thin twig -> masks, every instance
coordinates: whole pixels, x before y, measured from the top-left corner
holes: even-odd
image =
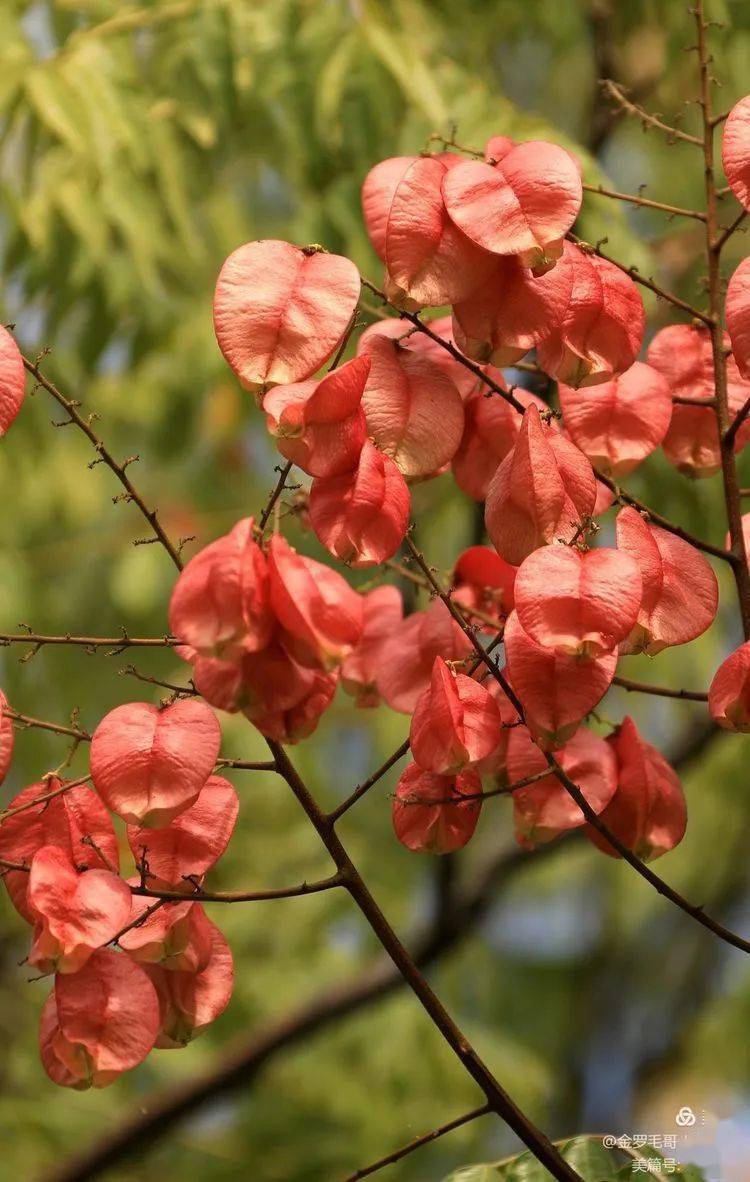
[[[702,140],[698,137],[686,132],[679,128],[666,124],[657,116],[648,112],[644,109],[631,101],[624,92],[622,87],[610,79],[603,79],[601,83],[606,93],[627,113],[637,118],[644,124],[665,132],[670,140],[678,139],[702,147]]]
[[[108,466],[126,490],[126,500],[135,504],[148,522],[155,536],[167,553],[178,570],[182,570],[183,565],[178,549],[174,546],[161,524],[156,510],[149,507],[130,479],[126,472],[127,463],[120,463],[116,460],[92,427],[93,416],[84,417],[79,412],[78,403],[66,397],[42,372],[37,363],[23,357],[23,365],[40,386],[46,390],[64,408],[70,419],[87,437],[96,451],[100,461]]]
[[[416,1138],[408,1144],[348,1176],[344,1182],[356,1182],[377,1172],[381,1169],[402,1159],[421,1147],[474,1120],[491,1112],[490,1105],[483,1105],[431,1131]]]
[[[662,211],[672,216],[679,216],[704,221],[706,217],[705,213],[701,211],[679,207],[655,200],[649,199],[639,195],[623,193],[615,190],[606,189],[601,185],[594,185],[583,182],[582,186],[584,191],[625,202],[635,206]]]

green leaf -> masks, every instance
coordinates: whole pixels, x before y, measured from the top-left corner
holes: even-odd
[[[445,1178],[442,1182],[497,1182],[504,1177],[504,1170],[490,1163],[481,1163],[475,1165],[462,1167],[455,1171]]]
[[[612,1155],[604,1147],[600,1138],[588,1136],[573,1138],[561,1147],[562,1154],[568,1163],[588,1182],[607,1182],[611,1179],[614,1166]]]

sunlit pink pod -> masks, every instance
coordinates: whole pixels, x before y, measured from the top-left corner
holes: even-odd
[[[365,356],[359,356],[327,374],[319,382],[309,381],[274,387],[265,397],[263,407],[269,432],[275,437],[278,449],[283,456],[314,477],[333,477],[349,471],[355,467],[366,436],[366,427],[362,396],[370,369],[370,359]]]
[[[647,361],[667,378],[672,395],[685,399],[705,400],[714,396],[715,384],[711,335],[705,326],[685,325],[671,325],[659,331],[649,346]],[[721,469],[721,456],[716,414],[711,406],[692,405],[674,404],[670,427],[661,445],[670,463],[683,473],[695,478],[709,477]],[[743,380],[734,357],[729,356],[726,363],[727,392],[730,414],[737,414],[750,395],[750,382]],[[745,422],[736,434],[734,449],[740,452],[750,439],[750,423]],[[725,333],[724,344],[729,348],[730,338]]]
[[[386,254],[386,230],[391,206],[395,192],[406,170],[420,158],[413,156],[402,156],[383,160],[370,169],[362,185],[361,198],[365,227],[373,247],[379,258],[385,262]]]
[[[63,782],[56,776],[26,787],[11,800],[0,828],[0,858],[29,866],[37,850],[46,845],[55,846],[67,852],[78,868],[119,868],[118,843],[110,815],[97,794],[87,785],[78,785],[62,792]],[[33,925],[35,918],[28,901],[29,874],[24,871],[8,871],[3,874],[3,880],[13,903],[25,920]],[[42,798],[39,804],[32,804],[37,798]]]
[[[596,469],[615,479],[631,472],[661,444],[668,429],[672,414],[672,398],[667,380],[660,372],[637,360],[625,373],[598,385],[577,390],[560,383],[558,390],[565,428],[574,443],[585,454]]]
[[[212,771],[219,753],[221,734],[218,720],[206,703],[196,699],[181,699],[162,709],[147,703],[129,703],[113,709],[99,724],[92,739],[90,765],[94,786],[108,808],[128,823],[156,827],[165,825],[194,802]]]
[[[506,136],[498,134],[489,138],[485,144],[484,149],[484,156],[486,161],[491,164],[501,161],[516,145],[516,141]]]
[[[742,733],[750,733],[750,642],[746,642],[734,651],[719,667],[712,680],[709,690],[708,702],[711,715],[715,722],[724,729]]]
[[[738,266],[730,278],[727,289],[725,307],[727,328],[732,348],[733,357],[742,378],[750,380],[750,259],[744,259]],[[747,176],[750,180],[750,166]],[[750,134],[750,123],[747,128]],[[750,103],[747,104],[750,112]]]
[[[652,861],[676,847],[684,836],[687,823],[687,808],[681,784],[675,771],[657,749],[643,739],[632,720],[627,716],[614,733],[606,740],[615,754],[617,767],[617,791],[600,816],[601,821],[630,851],[643,861]],[[616,858],[621,856],[606,838],[591,825],[587,825],[586,834],[602,852]]]
[[[610,488],[597,478],[596,485],[596,499],[592,515],[594,518],[598,518],[610,509],[614,502],[614,493]]]
[[[466,771],[457,776],[438,775],[422,770],[414,762],[406,767],[398,781],[392,808],[392,819],[395,833],[400,843],[413,852],[450,853],[465,846],[474,834],[481,809],[481,781],[476,772]]]
[[[25,397],[25,370],[21,353],[13,337],[4,327],[0,324],[0,438],[4,435],[17,416]]]
[[[344,690],[354,698],[357,706],[363,708],[377,706],[382,699],[377,686],[377,678],[382,665],[382,655],[384,647],[390,636],[400,627],[403,617],[403,602],[400,590],[396,586],[385,585],[376,588],[363,596],[364,625],[361,637],[357,645],[341,665],[341,683]]]
[[[109,949],[99,949],[78,973],[56,976],[54,989],[44,1006],[40,1027],[40,1048],[42,1061],[47,1073],[54,1082],[80,1089],[93,1086],[99,1088],[108,1086],[124,1071],[133,1068],[143,1061],[154,1045],[159,1028],[159,1004],[156,992],[145,971],[128,957]]]
[[[42,973],[77,973],[96,949],[106,945],[129,920],[131,908],[131,894],[128,886],[119,876],[106,869],[88,869],[79,872],[68,850],[46,844],[36,851],[31,863],[27,901],[35,921],[34,938],[28,961]]]
[[[8,703],[7,699],[2,691],[0,691],[0,784],[5,779],[10,767],[14,748],[15,736],[12,718],[7,711]]]
[[[732,191],[739,202],[746,210],[750,210],[750,96],[745,96],[734,105],[725,121],[722,136],[722,161],[727,180]]]
[[[609,547],[585,552],[567,546],[555,545],[533,552],[518,569],[515,585],[515,606],[519,623],[527,634],[539,644],[559,652],[586,658],[599,657],[611,652],[630,634],[636,622],[642,599],[642,581],[638,564],[630,554]]]
[[[306,250],[277,239],[249,242],[231,253],[220,270],[214,297],[214,325],[219,347],[243,387],[258,392],[270,386],[300,382],[312,376],[331,356],[340,344],[355,313],[360,293],[360,275],[351,260],[313,248]]]
[[[413,352],[381,334],[374,334],[365,342],[363,355],[370,357],[372,364],[363,399],[368,432],[377,447],[392,459],[406,478],[430,477],[452,459],[460,444],[464,426],[464,411],[461,397],[455,385],[442,368],[426,357]]]
[[[185,1046],[223,1013],[230,1001],[234,982],[234,971],[231,950],[221,931],[210,921],[206,919],[210,942],[210,954],[204,967],[198,972],[168,971],[157,965],[150,965],[147,971],[158,995],[160,1016],[156,1047],[163,1049],[174,1049]]]
[[[582,198],[581,175],[570,154],[559,146],[541,141],[526,141],[506,152],[494,166],[480,160],[466,160],[447,171],[443,179],[443,195],[450,218],[477,245],[496,254],[517,256],[525,266],[545,269],[561,256],[564,236],[571,228],[581,208]]]
[[[455,385],[464,400],[478,384],[479,378],[447,349],[426,332],[415,330],[411,322],[395,317],[385,319],[377,320],[366,328],[359,338],[357,346],[357,354],[367,353],[369,341],[375,336],[382,336],[399,341],[402,347],[435,363]],[[451,316],[447,315],[423,322],[430,332],[449,345],[455,346]]]
[[[521,846],[529,849],[552,840],[563,832],[583,826],[585,822],[584,814],[561,782],[552,772],[538,781],[513,792],[514,819],[516,839]],[[581,728],[555,755],[556,760],[582,793],[588,804],[598,816],[612,800],[617,788],[617,773],[615,756],[609,744],[586,728]],[[516,728],[510,732],[507,761],[508,780],[512,784],[543,771],[547,762],[544,754],[534,742],[525,728]]]
[[[270,590],[265,556],[254,538],[252,518],[243,518],[228,533],[198,552],[182,570],[173,589],[169,610],[169,626],[174,636],[203,656],[229,657],[261,649],[268,643],[275,623],[270,604]]]
[[[621,646],[623,653],[644,652],[653,656],[670,646],[687,643],[704,633],[714,620],[718,606],[718,583],[713,570],[704,556],[689,543],[670,532],[653,525],[632,507],[625,506],[618,514],[616,528],[618,549],[631,555],[639,566],[642,582],[642,599],[635,628]]]
[[[467,609],[475,608],[494,618],[498,625],[504,621],[513,608],[514,602],[513,590],[517,568],[509,564],[489,546],[478,545],[470,547],[459,556],[453,571],[453,597]]]
[[[616,651],[588,660],[538,644],[523,630],[514,611],[507,620],[504,635],[507,676],[523,708],[526,725],[534,738],[546,750],[554,750],[570,740],[583,720],[599,703],[611,685],[617,666]]]
[[[226,850],[237,820],[239,805],[238,796],[232,784],[222,776],[212,775],[207,780],[194,803],[162,828],[146,828],[130,825],[127,830],[127,839],[138,866],[145,861],[149,875],[170,886],[183,887],[187,878],[199,880],[218,860]]]
[[[452,304],[464,298],[489,275],[494,265],[494,257],[470,240],[449,216],[445,206],[442,188],[444,177],[453,169],[462,165],[461,158],[447,153],[440,156],[421,157],[413,162],[402,176],[392,198],[385,236],[385,254],[389,280],[385,291],[396,305],[407,309]]]
[[[642,344],[645,325],[645,312],[640,294],[631,277],[613,263],[566,242],[565,251],[573,268],[571,296],[564,316],[539,343],[537,350],[538,363],[545,372],[559,381],[576,388],[598,384],[626,371],[634,362]]]
[[[413,757],[419,768],[440,775],[452,775],[476,765],[491,754],[500,742],[501,718],[495,701],[483,685],[464,674],[451,672],[442,657],[436,657],[429,686],[420,697],[416,705],[410,728],[410,744]]]
[[[457,345],[467,356],[482,363],[491,362],[498,366],[513,364],[541,342],[554,328],[562,323],[570,304],[575,271],[571,255],[566,251],[551,270],[536,276],[517,259],[511,257],[498,259],[496,268],[483,284],[453,308],[453,330]]]
[[[460,489],[474,500],[485,501],[490,483],[499,465],[512,449],[521,427],[522,419],[515,408],[500,395],[478,383],[464,401],[465,421],[461,443],[451,463],[453,475]],[[535,403],[540,411],[548,409],[542,400],[530,392],[516,389],[513,396],[526,406]],[[502,390],[507,388],[502,372],[489,365],[485,371]]]
[[[499,554],[510,564],[517,566],[537,548],[557,540],[571,540],[583,521],[593,513],[596,497],[596,482],[590,462],[577,447],[541,421],[537,407],[533,405],[526,410],[518,437],[512,449],[497,469],[488,489],[485,508],[485,521],[489,535]]]
[[[404,538],[408,526],[411,503],[409,488],[394,461],[368,440],[361,450],[357,467],[343,475],[314,480],[310,492],[308,507],[310,523],[316,535],[330,553],[348,565],[359,568],[379,564],[395,554]]]
[[[453,618],[442,600],[435,598],[426,610],[414,612],[393,628],[380,650],[380,666],[376,674],[377,689],[387,705],[398,712],[412,714],[420,696],[429,686],[435,658],[441,656],[447,661],[460,661],[473,651],[471,641]]]
[[[267,549],[271,589],[271,603],[278,620],[287,633],[285,644],[291,656],[302,664],[329,669],[338,665],[357,643],[362,633],[363,614],[361,597],[340,574],[323,564],[297,553],[281,535],[274,534]]]

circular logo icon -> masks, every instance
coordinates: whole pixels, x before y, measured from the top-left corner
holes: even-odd
[[[684,1106],[676,1113],[675,1122],[679,1127],[690,1127],[696,1124],[696,1116],[690,1107]]]

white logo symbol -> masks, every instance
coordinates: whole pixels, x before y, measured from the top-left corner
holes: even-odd
[[[696,1124],[696,1116],[690,1107],[685,1106],[680,1109],[675,1118],[675,1123],[681,1127],[690,1127]]]

